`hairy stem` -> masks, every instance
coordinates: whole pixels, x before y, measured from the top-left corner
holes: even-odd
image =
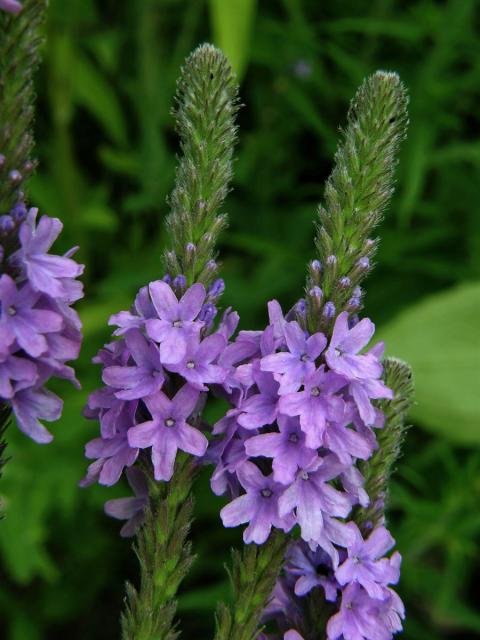
[[[170,483],[158,483],[153,480],[151,467],[145,463],[145,470],[150,486],[150,499],[146,514],[145,522],[138,534],[134,548],[141,568],[141,582],[138,590],[127,582],[126,608],[122,616],[122,640],[174,640],[178,635],[174,622],[177,605],[175,597],[179,585],[188,572],[194,559],[191,550],[191,544],[187,539],[190,530],[193,508],[193,500],[191,490],[194,468],[192,460],[183,454],[178,456],[174,475]]]
[[[408,122],[407,111],[408,100],[405,89],[396,73],[378,71],[364,81],[351,103],[345,128],[342,133],[342,138],[335,155],[335,166],[326,183],[324,202],[319,208],[317,234],[315,240],[319,260],[312,263],[307,283],[307,326],[310,332],[328,329],[334,315],[344,310],[356,311],[361,307],[357,288],[371,268],[371,260],[376,250],[377,240],[370,238],[371,233],[380,221],[393,192],[394,180],[398,148],[405,135]],[[324,312],[326,303],[329,303],[330,313]]]
[[[238,108],[237,87],[230,67],[222,53],[209,44],[197,48],[186,61],[178,85],[174,114],[182,152],[177,169],[175,186],[170,199],[171,212],[167,220],[167,228],[171,249],[164,254],[167,271],[173,276],[186,275],[188,285],[198,282],[209,283],[215,275],[214,249],[217,236],[226,223],[226,216],[217,214],[229,189],[236,130],[234,119]],[[182,455],[177,463],[172,479],[167,483],[154,482],[151,467],[145,469],[150,483],[150,499],[145,522],[138,534],[135,549],[140,562],[141,582],[138,590],[128,584],[126,609],[122,617],[123,640],[173,640],[178,634],[174,620],[177,604],[175,598],[180,583],[187,573],[194,559],[187,538],[192,519],[193,501],[191,490],[194,465],[192,460]]]
[[[379,405],[385,416],[385,423],[383,429],[379,430],[377,436],[378,448],[369,460],[360,465],[360,469],[365,478],[365,489],[370,499],[370,505],[365,508],[357,508],[353,518],[365,533],[375,527],[384,523],[386,502],[388,497],[388,483],[401,452],[401,448],[407,429],[405,422],[406,415],[413,401],[414,389],[411,369],[409,365],[395,358],[387,358],[384,363],[384,379],[387,386],[393,390],[394,398],[389,401],[382,401]]]
[[[0,153],[2,157],[0,164],[0,208],[3,213],[9,211],[18,199],[18,191],[23,188],[27,178],[33,172],[35,165],[31,157],[34,140],[32,130],[35,96],[33,82],[33,77],[39,63],[39,47],[42,41],[40,33],[45,18],[46,0],[26,0],[23,4],[23,10],[17,15],[12,15],[0,10]]]
[[[253,640],[258,636],[261,616],[271,596],[277,578],[281,569],[285,555],[288,542],[288,537],[281,532],[275,531],[264,545],[259,546],[252,544],[245,546],[242,554],[235,550],[232,554],[232,568],[229,572],[233,591],[233,602],[230,606],[222,603],[218,606],[216,621],[216,629],[215,640]]]
[[[229,190],[229,185],[232,175],[232,159],[237,130],[235,117],[239,107],[237,95],[238,89],[231,67],[221,52],[209,44],[197,48],[187,60],[178,84],[174,113],[177,131],[181,140],[182,156],[177,167],[175,187],[170,199],[171,213],[166,221],[172,248],[165,255],[166,266],[171,275],[184,274],[187,278],[187,285],[196,282],[209,283],[215,274],[214,258],[216,241],[220,232],[226,225],[226,215],[218,213]]]

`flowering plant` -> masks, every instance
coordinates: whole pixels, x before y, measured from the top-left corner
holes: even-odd
[[[220,211],[229,188],[238,109],[237,86],[228,62],[216,48],[203,44],[187,59],[178,87],[175,115],[182,150],[167,226],[170,243],[161,278],[141,287],[131,308],[112,315],[113,337],[93,360],[102,367],[103,386],[90,394],[84,416],[99,423],[100,433],[86,445],[86,456],[91,462],[81,485],[114,485],[125,474],[135,495],[106,502],[105,513],[124,521],[121,536],[136,536],[135,549],[142,569],[139,588],[128,585],[122,631],[124,640],[175,639],[176,592],[193,561],[188,535],[193,513],[192,483],[200,466],[212,465],[211,489],[228,500],[218,515],[225,527],[244,525],[244,552],[234,554],[231,574],[234,597],[231,605],[219,605],[215,640],[312,640],[320,636],[332,640],[387,640],[403,628],[404,607],[393,586],[399,581],[401,557],[386,526],[385,509],[389,477],[404,434],[404,416],[413,395],[409,367],[394,359],[383,359],[383,343],[370,344],[376,329],[369,317],[360,317],[364,297],[363,280],[370,270],[378,241],[370,236],[382,216],[392,192],[395,155],[407,125],[405,91],[396,73],[378,72],[365,80],[354,98],[326,189],[315,241],[318,255],[309,265],[305,293],[286,314],[276,300],[268,302],[268,324],[263,331],[238,331],[239,314],[229,308],[218,314],[225,283],[219,277],[214,244],[227,219]],[[62,401],[44,386],[53,375],[78,383],[68,361],[77,358],[81,341],[80,320],[71,305],[83,296],[78,279],[84,268],[72,259],[74,249],[61,257],[48,252],[63,227],[58,219],[36,216],[20,186],[35,166],[29,157],[31,108],[14,136],[9,126],[0,132],[4,216],[0,216],[0,395],[2,420],[13,410],[20,429],[40,443],[52,438],[40,421],[59,417]],[[42,16],[43,2],[0,2],[0,8],[27,20],[31,31]],[[32,102],[31,76],[3,99],[7,117],[13,112],[9,100]],[[204,419],[204,407],[212,395],[228,403],[223,416],[211,426]],[[26,56],[19,59],[31,75],[34,63]],[[6,75],[18,69],[8,59]],[[26,38],[26,49],[34,56],[34,45]]]
[[[165,255],[166,276],[141,288],[131,309],[111,316],[115,340],[100,351],[94,362],[101,364],[104,387],[92,393],[84,415],[100,421],[100,436],[86,445],[86,456],[94,459],[82,484],[115,484],[125,469],[136,496],[107,502],[105,512],[126,521],[121,535],[137,534],[137,548],[143,576],[139,592],[130,585],[123,626],[124,638],[170,637],[174,630],[175,593],[192,560],[187,536],[192,507],[191,484],[200,465],[214,465],[211,484],[214,493],[230,499],[219,514],[225,527],[247,524],[243,536],[246,547],[243,556],[235,555],[232,575],[235,597],[233,607],[219,607],[216,639],[254,638],[263,624],[262,637],[296,640],[326,634],[329,640],[390,638],[402,628],[403,604],[391,586],[399,580],[400,553],[387,554],[395,544],[383,521],[386,482],[403,432],[403,418],[410,394],[410,374],[405,364],[383,359],[383,343],[369,345],[376,329],[370,318],[359,319],[363,298],[362,279],[368,274],[377,242],[369,237],[391,195],[395,153],[406,126],[406,97],[397,75],[379,72],[365,81],[352,104],[347,127],[326,192],[326,208],[321,208],[317,245],[319,257],[310,263],[306,293],[285,315],[277,301],[268,302],[269,325],[262,331],[241,331],[234,337],[240,317],[229,308],[217,322],[217,312],[225,282],[213,276],[218,269],[211,250],[226,217],[217,213],[227,191],[236,130],[233,121],[237,109],[236,88],[230,69],[220,52],[205,44],[188,58],[180,81],[175,114],[184,152],[179,164],[168,227],[173,246]],[[226,399],[231,408],[210,428],[201,415],[210,394]]]

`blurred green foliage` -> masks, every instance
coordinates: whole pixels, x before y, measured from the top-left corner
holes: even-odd
[[[0,486],[6,517],[0,524],[0,636],[10,640],[117,638],[124,578],[136,578],[136,564],[129,544],[118,537],[119,526],[101,513],[104,500],[126,493],[126,487],[77,489],[86,466],[81,449],[97,429],[79,415],[87,394],[100,383],[97,369],[88,362],[108,336],[107,316],[127,306],[139,286],[160,275],[167,196],[172,187],[177,145],[169,113],[179,68],[188,52],[201,41],[213,39],[225,48],[241,76],[241,134],[233,192],[227,202],[231,223],[220,248],[227,288],[224,301],[240,310],[243,327],[260,326],[265,320],[265,301],[276,296],[287,307],[301,294],[306,261],[313,256],[313,221],[335,150],[338,126],[344,122],[348,101],[365,75],[379,68],[398,70],[411,92],[411,131],[402,151],[396,196],[380,232],[382,239],[377,268],[367,284],[367,309],[388,342],[387,352],[410,359],[416,373],[418,392],[411,431],[392,486],[391,524],[405,563],[400,591],[409,611],[404,637],[413,640],[480,638],[477,586],[480,575],[480,402],[478,398],[480,288],[479,136],[480,62],[479,6],[475,0],[380,0],[319,3],[315,0],[228,0],[143,0],[136,2],[109,0],[51,0],[43,65],[37,78],[38,106],[36,129],[40,169],[31,186],[31,201],[66,223],[60,249],[81,244],[80,258],[86,263],[86,299],[79,308],[85,325],[84,351],[78,367],[84,392],[58,386],[65,399],[64,417],[53,428],[56,440],[46,448],[33,444],[11,427],[9,434],[11,460]],[[212,629],[212,608],[228,587],[222,565],[232,544],[240,543],[240,532],[222,530],[218,515],[222,502],[210,493],[206,468],[197,489],[197,517],[193,535],[199,558],[180,598],[186,638],[203,637]]]

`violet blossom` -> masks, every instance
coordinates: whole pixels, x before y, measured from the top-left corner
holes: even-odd
[[[264,331],[243,332],[219,355],[218,362],[228,371],[222,389],[232,408],[216,425],[205,460],[216,465],[212,478],[212,487],[216,493],[227,493],[232,501],[220,511],[224,526],[248,525],[244,532],[244,542],[262,544],[274,527],[288,532],[295,524],[299,526],[301,540],[295,543],[285,566],[286,573],[277,585],[286,598],[282,614],[269,605],[265,615],[276,617],[283,634],[297,634],[296,604],[289,619],[287,599],[301,601],[312,589],[322,587],[326,599],[334,604],[340,596],[343,603],[329,626],[332,639],[339,628],[342,640],[388,638],[401,628],[402,606],[398,596],[387,586],[398,580],[399,554],[385,558],[389,535],[383,528],[365,542],[355,525],[347,522],[355,505],[368,506],[369,500],[357,460],[368,460],[377,446],[374,429],[383,427],[384,416],[374,401],[380,399],[391,399],[393,395],[381,379],[383,347],[381,343],[365,351],[374,333],[374,326],[368,318],[350,324],[347,313],[341,313],[336,320],[330,342],[320,331],[311,337],[301,328],[298,304],[284,317],[279,304],[274,300],[269,305],[269,324]],[[372,627],[375,616],[380,620],[378,633]],[[280,586],[285,578],[289,585],[286,591]],[[358,613],[349,615],[350,604]]]
[[[82,285],[76,279],[83,271],[83,266],[76,263],[71,257],[73,250],[63,257],[48,252],[62,230],[62,223],[58,219],[42,216],[37,222],[38,210],[26,208],[23,202],[18,202],[7,215],[3,216],[2,233],[3,240],[0,285],[0,399],[12,407],[19,429],[39,443],[51,442],[52,437],[41,421],[56,421],[61,415],[63,401],[44,387],[52,377],[64,378],[79,386],[73,369],[65,363],[78,357],[82,337],[80,319],[71,305],[83,296]]]

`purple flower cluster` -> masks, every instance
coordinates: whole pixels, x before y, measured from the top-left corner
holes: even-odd
[[[185,278],[180,275],[172,281],[167,275],[163,280],[153,282],[140,290],[130,311],[121,312],[111,317],[110,324],[117,326],[113,334],[120,338],[103,348],[93,361],[103,365],[102,377],[105,386],[90,395],[85,415],[100,422],[100,436],[86,444],[86,457],[95,460],[89,467],[83,486],[98,480],[102,484],[111,486],[118,481],[124,469],[132,467],[142,449],[150,449],[155,480],[168,481],[172,477],[177,451],[181,450],[200,458],[207,451],[208,439],[198,427],[200,414],[209,385],[224,383],[229,369],[219,364],[219,359],[238,323],[238,315],[227,310],[218,328],[213,332],[213,320],[216,314],[216,300],[223,290],[223,282],[217,281],[206,291],[203,285],[198,283],[186,289]],[[123,502],[119,511],[118,506],[107,505],[107,512],[119,518],[121,513],[130,518],[134,515],[131,502],[125,511]],[[132,533],[132,526],[125,531]]]
[[[0,0],[0,10],[4,10],[10,13],[14,13],[15,14],[20,12],[22,8],[22,7],[21,3],[16,0]]]
[[[346,311],[337,316],[329,342],[323,333],[307,334],[290,312],[285,318],[278,303],[272,300],[269,304],[269,326],[262,332],[241,332],[219,357],[219,364],[229,370],[222,387],[232,407],[214,427],[213,433],[219,437],[211,443],[208,458],[216,464],[211,486],[217,494],[227,493],[234,499],[220,511],[222,520],[227,528],[245,523],[244,542],[261,544],[266,541],[273,527],[288,532],[298,524],[302,541],[300,548],[314,560],[312,564],[297,562],[296,576],[294,598],[301,598],[315,586],[322,586],[327,600],[335,601],[341,592],[341,611],[330,620],[328,634],[329,640],[361,638],[374,640],[388,638],[400,628],[400,618],[403,613],[399,599],[387,586],[398,581],[400,557],[397,553],[389,559],[381,557],[394,543],[383,526],[374,530],[365,542],[355,524],[347,521],[354,505],[367,506],[369,499],[363,487],[364,480],[356,464],[358,460],[368,460],[377,446],[374,429],[383,427],[384,416],[372,401],[394,396],[381,380],[383,345],[367,348],[374,333],[374,324],[367,318],[352,321]],[[285,628],[288,632],[296,625],[294,616]],[[384,620],[374,628],[368,621]],[[318,575],[319,563],[324,568]]]
[[[78,357],[82,338],[80,319],[71,305],[83,296],[82,284],[76,279],[83,271],[83,266],[72,260],[74,248],[62,257],[48,253],[63,228],[60,220],[43,215],[37,223],[37,209],[27,210],[23,203],[19,203],[7,214],[0,217],[0,399],[12,406],[19,428],[37,442],[46,444],[53,438],[39,420],[53,421],[61,416],[62,400],[44,387],[52,376],[66,379],[78,385],[73,369],[65,363]]]

